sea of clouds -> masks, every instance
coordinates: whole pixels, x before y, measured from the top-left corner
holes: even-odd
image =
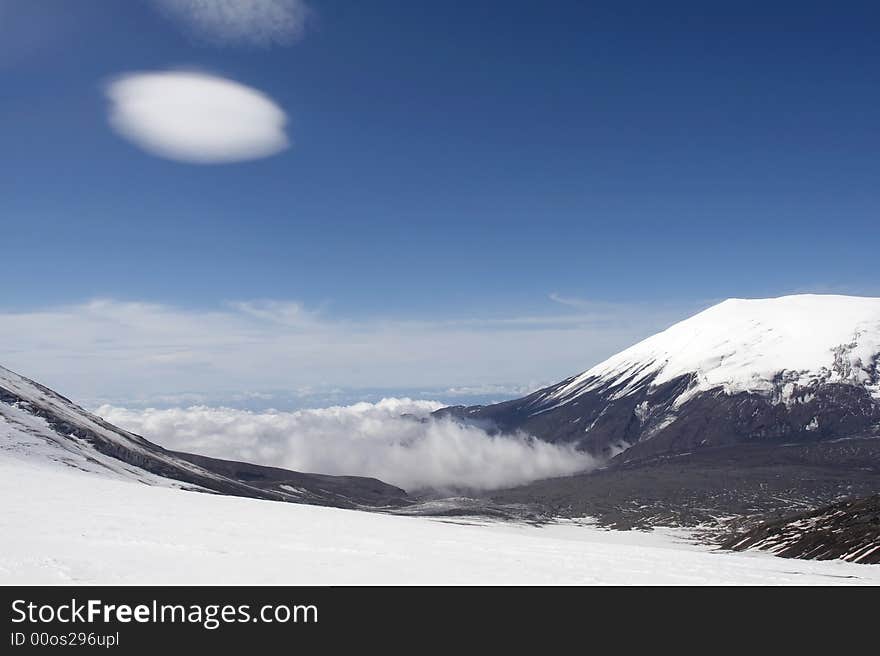
[[[591,469],[597,465],[593,458],[569,446],[549,444],[525,435],[493,435],[477,427],[430,416],[442,403],[389,397],[378,402],[287,412],[257,412],[219,407],[198,406],[169,409],[133,409],[104,405],[95,412],[109,421],[170,449],[309,472],[375,477],[410,491],[431,488],[440,490],[495,489]]]

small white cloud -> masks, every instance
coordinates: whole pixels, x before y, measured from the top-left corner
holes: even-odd
[[[97,413],[112,422],[171,449],[310,472],[375,477],[411,491],[427,488],[444,489],[470,488],[491,489],[527,483],[539,479],[576,473],[597,466],[594,458],[567,445],[554,445],[521,435],[491,435],[478,427],[463,425],[447,419],[432,419],[430,413],[443,405],[435,402],[388,398],[382,401],[291,412],[256,412],[199,406],[187,408],[134,410],[106,405],[98,408]]]
[[[311,13],[310,7],[302,0],[154,0],[160,9],[167,15],[183,24],[198,37],[214,43],[236,45],[265,45],[290,43],[301,37]]]
[[[283,110],[270,98],[261,92],[231,80],[199,72],[185,71],[164,71],[126,74],[118,77],[107,86],[106,93],[110,102],[109,123],[116,132],[149,153],[170,159],[192,163],[223,163],[256,159],[276,154],[290,146],[285,127],[287,118]]]

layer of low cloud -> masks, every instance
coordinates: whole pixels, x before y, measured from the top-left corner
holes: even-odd
[[[308,5],[302,0],[154,0],[155,4],[163,13],[200,39],[220,45],[249,45],[266,46],[274,44],[289,44],[300,38],[312,13]]]
[[[309,472],[373,476],[411,491],[422,489],[494,489],[587,470],[596,465],[592,458],[567,446],[556,446],[521,435],[491,435],[476,427],[429,418],[430,413],[443,405],[436,402],[405,399],[384,399],[376,404],[367,403],[285,413],[275,412],[255,413],[225,408],[193,407],[182,409],[136,410],[103,405],[96,411],[110,422],[144,436],[168,448]]]
[[[224,163],[257,159],[271,156],[288,148],[289,140],[285,128],[287,118],[283,110],[269,97],[257,90],[228,79],[196,71],[161,71],[131,73],[119,76],[106,85],[106,94],[110,104],[108,122],[118,134],[150,154],[178,161],[201,164]]]
[[[357,398],[346,392],[367,388],[410,397],[417,390],[462,390],[500,400],[529,391],[531,381],[553,382],[586,369],[614,353],[701,308],[620,307],[615,314],[575,312],[543,316],[423,320],[335,317],[291,301],[246,301],[195,310],[162,304],[105,299],[33,310],[0,310],[0,364],[43,382],[79,402],[94,406],[99,401],[125,405],[130,398],[144,403],[155,397],[216,405],[234,393],[241,397],[273,391],[272,407],[305,407],[283,403],[277,393],[284,390],[346,404]]]

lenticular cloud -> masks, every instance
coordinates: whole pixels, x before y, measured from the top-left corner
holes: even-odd
[[[568,446],[553,445],[521,435],[491,435],[476,427],[429,417],[442,404],[403,399],[385,399],[375,404],[367,403],[286,413],[276,412],[256,413],[225,408],[196,407],[162,410],[132,410],[104,405],[96,412],[109,421],[171,449],[309,472],[375,477],[410,491],[427,488],[444,489],[460,488],[493,489],[586,470],[594,466],[593,458]]]
[[[115,79],[107,86],[106,93],[110,102],[109,123],[116,132],[149,153],[170,159],[192,163],[221,163],[257,159],[276,154],[290,146],[285,130],[286,114],[276,103],[262,92],[225,78],[198,72],[184,71],[163,71],[125,74]]]

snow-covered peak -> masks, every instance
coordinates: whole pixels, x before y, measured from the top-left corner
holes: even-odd
[[[748,391],[771,394],[781,401],[797,386],[808,386],[817,383],[844,383],[866,387],[875,398],[880,398],[880,298],[828,295],[794,295],[768,299],[730,299],[709,308],[615,355],[573,379],[569,384],[557,390],[549,400],[563,402],[588,390],[626,382],[615,394],[619,399],[648,385],[656,386],[684,375],[693,374],[693,381],[689,389],[675,401],[679,406],[698,392],[721,388],[728,393]]]

